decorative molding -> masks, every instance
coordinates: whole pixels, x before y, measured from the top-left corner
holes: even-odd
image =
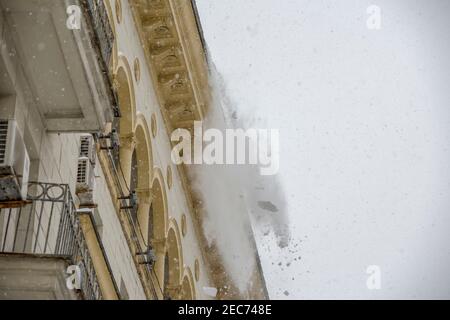
[[[120,135],[119,138],[120,138],[121,146],[122,147],[126,149],[133,150],[136,145],[136,138],[133,132],[128,134]]]
[[[205,101],[209,99],[209,87],[205,75],[208,71],[205,57],[197,54],[196,59],[202,59],[203,64],[198,63],[194,65],[188,51],[192,50],[191,45],[197,40],[197,44],[203,49],[197,30],[188,30],[193,27],[185,25],[184,19],[179,20],[173,2],[169,0],[130,0],[143,44],[155,79],[155,86],[161,100],[161,104],[171,130],[179,128],[193,128],[193,121],[203,119],[205,112]],[[183,1],[181,5],[192,9],[189,1]],[[185,45],[190,45],[188,50]],[[177,3],[177,9],[181,4]],[[192,37],[196,39],[187,39]]]

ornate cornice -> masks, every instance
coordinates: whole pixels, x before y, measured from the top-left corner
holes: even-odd
[[[195,20],[195,15],[190,1],[182,0],[130,0],[133,10],[142,42],[147,55],[155,81],[157,93],[160,99],[166,119],[168,129],[186,128],[191,129],[194,121],[203,119],[210,96],[207,74],[208,69],[202,44]]]

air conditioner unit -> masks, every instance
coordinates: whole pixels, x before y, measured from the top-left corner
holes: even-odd
[[[78,161],[77,176],[77,193],[84,192],[89,192],[93,190],[94,186],[94,167],[91,161],[88,157],[79,157]]]
[[[80,208],[89,207],[95,207],[93,199],[93,193],[95,181],[95,169],[96,155],[95,144],[94,139],[92,135],[81,135],[80,138],[80,145],[78,162],[76,192],[77,196],[80,201]]]
[[[89,159],[93,165],[95,165],[96,159],[96,153],[94,140],[92,135],[82,135],[80,138],[80,144],[79,157],[85,157],[89,158]]]
[[[21,201],[27,199],[27,193],[30,164],[30,160],[22,137],[19,131],[15,120],[10,120],[0,119],[0,202]]]

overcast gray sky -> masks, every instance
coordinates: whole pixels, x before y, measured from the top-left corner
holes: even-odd
[[[292,237],[291,245],[285,249],[276,249],[264,238],[258,239],[269,292],[272,298],[450,298],[450,235],[450,138],[450,0],[342,0],[196,0],[211,57],[225,81],[230,97],[242,114],[265,119],[268,126],[281,129],[281,181],[286,192]],[[375,264],[381,268],[381,290],[368,290],[366,268]],[[381,30],[368,30],[366,23],[369,16],[366,11],[371,4],[381,8]]]

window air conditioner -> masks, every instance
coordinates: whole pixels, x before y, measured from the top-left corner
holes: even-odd
[[[92,135],[82,135],[80,138],[80,144],[79,157],[87,157],[93,165],[95,165],[96,159],[96,153],[94,140]]]
[[[93,190],[94,186],[94,167],[91,161],[88,157],[79,157],[78,161],[77,178],[77,193],[82,192],[88,192]]]
[[[0,202],[21,201],[27,199],[27,192],[30,164],[30,160],[22,137],[19,131],[15,120],[0,119]]]
[[[93,192],[95,184],[95,168],[96,156],[95,143],[92,135],[82,135],[80,138],[80,145],[78,162],[76,192],[77,196],[80,201],[80,207],[94,207],[95,205],[93,199]]]
[[[92,135],[82,135],[80,138],[80,144],[78,164],[77,177],[77,192],[85,192],[92,191],[94,187],[94,181],[95,175],[94,170],[96,157],[96,153],[94,140]]]

